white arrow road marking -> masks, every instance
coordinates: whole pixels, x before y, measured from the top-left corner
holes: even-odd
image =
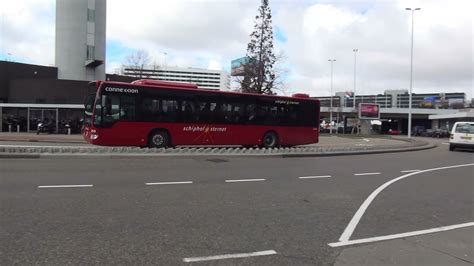
[[[392,184],[398,181],[413,175],[434,171],[437,171],[447,169],[463,167],[470,166],[474,166],[474,162],[470,164],[457,165],[427,169],[416,172],[409,173],[396,178],[389,181],[380,186],[370,194],[368,198],[364,201],[352,218],[339,239],[340,242],[347,242],[350,238],[365,212],[375,198],[379,194],[386,188]]]
[[[367,238],[362,239],[350,240],[338,242],[327,244],[332,247],[337,247],[351,245],[366,243],[376,242],[380,241],[396,239],[401,238],[414,236],[427,234],[445,231],[457,229],[472,226],[474,226],[474,222],[465,223],[456,225],[446,226],[435,228],[423,230],[409,232],[390,235]]]

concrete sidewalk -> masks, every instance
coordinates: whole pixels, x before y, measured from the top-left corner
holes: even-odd
[[[14,141],[37,142],[48,142],[71,143],[87,143],[80,134],[69,135],[61,134],[47,134],[45,133],[37,135],[36,133],[28,133],[24,132],[18,133],[12,133],[0,132],[0,141]]]
[[[359,265],[357,266],[388,265],[418,266],[427,265],[433,266],[436,265],[444,266],[449,265],[474,265],[474,227],[468,227],[455,230],[417,236],[350,247],[345,247],[336,260],[334,266],[340,266]]]

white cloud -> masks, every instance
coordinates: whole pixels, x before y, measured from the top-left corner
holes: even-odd
[[[222,70],[222,67],[220,61],[213,59],[211,60],[210,60],[207,68],[211,70]]]
[[[403,3],[384,1],[371,3],[362,13],[358,8],[349,9],[345,6],[338,5],[316,4],[293,12],[289,4],[277,18],[277,22],[287,34],[290,41],[284,45],[284,49],[293,68],[293,74],[298,74],[298,79],[290,82],[298,86],[307,85],[305,89],[319,95],[330,95],[330,64],[327,60],[334,57],[337,61],[334,65],[334,91],[342,91],[353,88],[353,75],[354,59],[353,48],[358,48],[357,59],[357,92],[366,94],[381,93],[386,89],[409,88],[409,78],[411,14],[404,10]],[[457,13],[451,7],[443,10],[442,6],[449,6],[439,1],[421,1],[422,10],[415,14],[414,88],[414,92],[447,92],[452,91],[465,92],[472,96],[472,65],[473,61],[472,40],[472,15],[467,10],[472,10],[470,1],[456,1],[448,5],[463,10]]]
[[[285,63],[291,71],[286,84],[287,92],[308,92],[313,95],[328,95],[330,90],[330,66],[326,59],[335,58],[334,71],[334,91],[352,89],[354,56],[352,49],[357,47],[357,92],[366,94],[381,93],[386,89],[407,88],[409,84],[411,14],[404,7],[422,7],[415,15],[414,86],[416,92],[434,91],[438,92],[463,91],[472,96],[473,70],[473,0],[456,0],[448,2],[436,0],[351,1],[347,2],[323,0],[313,4],[303,1],[269,0],[272,7],[274,26],[278,26],[288,38],[287,43],[275,43],[276,50],[285,52]],[[115,0],[107,2],[107,37],[109,41],[117,42],[130,49],[142,49],[147,50],[154,63],[186,67],[198,67],[218,69],[228,69],[231,60],[244,55],[257,10],[260,1],[240,0],[181,0],[167,1],[137,0],[132,3],[128,0]],[[54,0],[2,1],[0,41],[2,58],[8,53],[33,63],[50,64],[54,62]],[[107,69],[112,70],[120,66],[119,57],[108,63]]]
[[[42,1],[34,0],[25,0],[21,1],[2,1],[0,12],[0,58],[7,58],[25,61],[28,63],[36,63],[50,65],[54,64],[54,27],[55,19],[54,14],[55,4],[54,0],[46,0]]]

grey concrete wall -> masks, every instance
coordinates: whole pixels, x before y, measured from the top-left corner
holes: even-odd
[[[9,99],[9,103],[34,103],[57,104],[82,104],[88,93],[88,82],[86,81],[63,80],[49,79],[22,79],[20,80],[13,80],[10,82]]]
[[[105,46],[106,31],[105,27],[106,15],[106,0],[95,0],[94,44],[95,48],[94,55],[94,59],[99,60],[104,62],[104,64],[94,67],[86,67],[85,65],[87,58],[87,41],[88,23],[87,18],[88,0],[56,0],[56,22],[55,61],[58,68],[58,79],[81,80],[88,80],[105,79]]]

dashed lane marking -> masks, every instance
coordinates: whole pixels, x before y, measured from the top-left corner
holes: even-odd
[[[177,182],[156,182],[146,183],[144,184],[149,186],[153,185],[170,185],[187,184],[191,184],[194,182],[190,181],[179,181]]]
[[[277,252],[273,250],[265,250],[267,251],[262,251],[247,253],[227,254],[211,256],[202,257],[198,257],[184,258],[183,261],[188,263],[193,262],[209,261],[214,260],[232,259],[235,258],[243,258],[259,256],[264,256],[273,255],[277,254]]]
[[[78,188],[89,187],[93,187],[93,185],[92,184],[88,184],[86,185],[48,185],[38,186],[38,188]]]
[[[237,179],[235,180],[225,180],[226,183],[244,182],[255,182],[264,181],[267,179]]]
[[[378,172],[373,172],[371,173],[358,173],[353,175],[358,176],[374,175],[378,175],[382,173]]]
[[[307,176],[297,177],[300,179],[313,179],[328,178],[332,176],[330,175],[323,175],[319,176]]]

